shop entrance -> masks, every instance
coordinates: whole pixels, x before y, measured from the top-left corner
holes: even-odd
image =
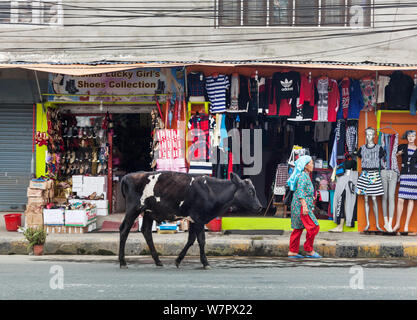
[[[151,163],[152,159],[150,154],[152,141],[151,130],[151,117],[149,113],[138,113],[134,114],[113,114],[114,130],[112,150],[113,180],[113,213],[120,213],[125,212],[125,202],[120,189],[120,181],[122,177],[128,173],[139,171],[151,171]]]

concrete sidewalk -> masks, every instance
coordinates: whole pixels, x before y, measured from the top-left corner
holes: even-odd
[[[417,236],[389,236],[365,235],[353,232],[335,234],[327,232],[321,232],[316,236],[315,250],[326,258],[400,258],[417,259]],[[220,233],[206,232],[206,255],[211,256],[270,256],[283,257],[287,256],[290,231],[281,235],[239,235],[235,234],[227,235]],[[45,254],[118,255],[119,233],[103,233],[95,232],[84,234],[52,234],[48,235],[44,250]],[[153,233],[154,242],[157,250],[162,256],[177,256],[184,246],[188,236],[188,232],[173,234],[161,234]],[[27,243],[22,233],[2,231],[0,235],[0,254],[4,255],[13,254],[27,254]],[[142,234],[138,232],[131,232],[126,245],[126,255],[149,255],[149,250]],[[197,242],[188,250],[188,255],[199,255],[199,248]],[[301,245],[305,238],[305,231],[302,237]]]

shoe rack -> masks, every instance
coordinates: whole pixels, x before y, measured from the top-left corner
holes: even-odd
[[[88,175],[95,176],[108,174],[109,143],[107,137],[107,121],[105,116],[81,116],[70,114],[65,114],[62,118],[62,136],[64,144],[64,150],[61,159],[61,164],[60,177],[66,179],[74,175]]]

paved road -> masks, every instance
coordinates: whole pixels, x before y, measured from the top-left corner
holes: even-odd
[[[0,256],[0,299],[73,299],[90,300],[101,299],[180,300],[211,299],[215,300],[302,299],[326,300],[331,299],[417,299],[417,261],[401,260],[324,259],[318,260],[291,261],[285,258],[209,257],[212,270],[203,270],[197,257],[186,258],[179,269],[174,266],[174,257],[162,257],[164,268],[154,266],[150,257],[144,256],[127,257],[129,269],[125,270],[119,269],[116,257],[92,256]]]

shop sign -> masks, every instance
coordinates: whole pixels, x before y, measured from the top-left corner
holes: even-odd
[[[69,101],[80,102],[145,102],[152,101],[156,92],[160,101],[166,101],[166,94],[171,94],[174,96],[184,94],[184,72],[182,67],[174,68],[151,68],[109,72],[82,76],[75,76],[60,74],[49,74],[48,97],[48,101],[59,102]]]

